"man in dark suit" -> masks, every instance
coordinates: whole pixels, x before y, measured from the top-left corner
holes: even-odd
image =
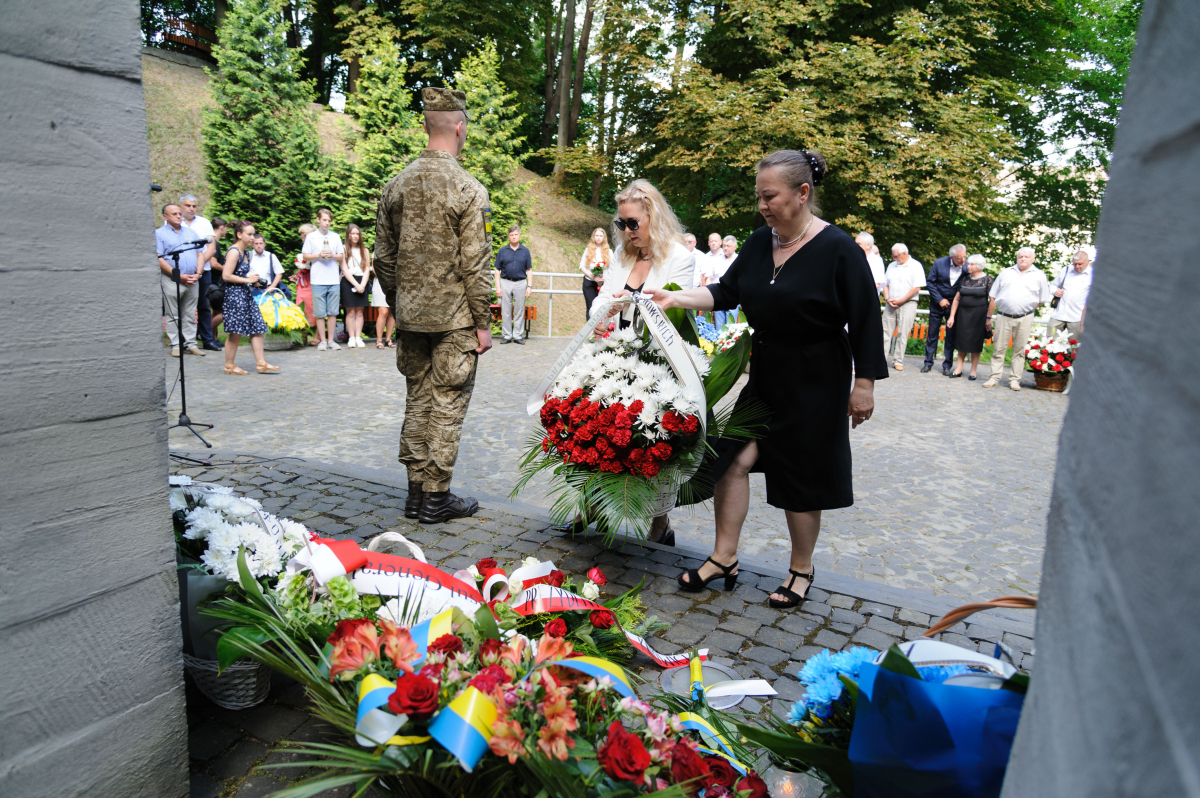
[[[930,298],[929,321],[925,350],[925,358],[921,373],[927,373],[933,368],[941,326],[948,319],[956,287],[962,275],[967,256],[966,247],[962,244],[956,244],[950,250],[948,256],[935,260],[928,275],[927,284]],[[954,354],[954,329],[947,327],[945,335],[944,350],[943,375],[949,375]]]

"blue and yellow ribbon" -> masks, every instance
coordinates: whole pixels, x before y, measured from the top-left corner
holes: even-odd
[[[733,756],[733,752],[727,740],[706,720],[697,714],[689,712],[683,712],[679,716],[683,728],[698,731],[705,740],[711,744],[715,741],[726,753],[728,758]]]
[[[736,770],[743,776],[747,775],[749,768],[731,756],[719,751],[708,748],[700,745],[697,750],[709,755],[719,756],[727,760],[735,770]]]
[[[608,677],[614,689],[618,691],[623,697],[630,697],[634,696],[634,691],[623,669],[619,666],[601,658],[586,656],[567,659],[548,661],[537,667],[557,666],[573,669],[598,678]]]
[[[394,734],[407,720],[407,716],[397,716],[387,709],[388,699],[395,689],[395,684],[376,674],[368,674],[360,685],[356,721],[356,739],[359,744],[365,747],[385,745],[406,745],[426,742],[431,738],[427,736],[401,736]]]
[[[492,733],[491,729],[498,715],[495,705],[487,696],[476,688],[468,686],[442,710],[435,717],[428,727],[429,734],[448,751],[457,758],[465,771],[470,772],[488,750]]]
[[[693,701],[699,701],[704,694],[703,673],[701,660],[697,657],[690,660],[691,692]]]
[[[453,608],[444,611],[433,617],[426,620],[410,629],[411,636],[418,649],[419,657],[412,663],[415,667],[426,660],[428,645],[444,635],[452,633]]]

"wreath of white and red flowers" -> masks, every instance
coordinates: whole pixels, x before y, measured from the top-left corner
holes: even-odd
[[[1070,369],[1076,356],[1078,348],[1078,340],[1071,337],[1067,330],[1062,330],[1052,338],[1036,335],[1032,336],[1025,350],[1026,361],[1032,370],[1049,375],[1058,375]]]

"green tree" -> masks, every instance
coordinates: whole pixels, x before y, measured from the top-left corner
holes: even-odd
[[[517,133],[523,121],[515,104],[516,92],[508,92],[499,78],[500,61],[495,45],[489,42],[463,60],[462,68],[455,76],[457,89],[464,91],[471,119],[466,144],[460,159],[461,165],[487,188],[491,200],[493,231],[493,248],[497,251],[505,239],[503,234],[512,224],[523,224],[528,214],[527,185],[514,183],[514,176],[522,161],[521,149],[524,142]]]
[[[412,92],[406,86],[405,77],[408,70],[398,45],[399,32],[371,5],[357,12],[347,5],[337,9],[342,21],[339,26],[348,30],[347,48],[342,54],[347,60],[356,59],[359,69],[356,92],[347,99],[346,112],[354,117],[360,132],[353,148],[355,159],[342,165],[336,200],[331,201],[337,222],[342,225],[351,222],[358,223],[369,237],[375,224],[377,203],[383,186],[423,150],[426,140],[418,114],[410,109]]]
[[[314,120],[308,106],[312,95],[312,85],[300,78],[301,64],[298,52],[286,46],[279,3],[274,0],[232,0],[220,32],[221,43],[213,50],[219,68],[209,71],[215,104],[205,110],[203,140],[207,176],[213,191],[213,214],[251,221],[275,249],[291,248],[297,226],[312,219],[315,174],[319,168],[320,156]]]

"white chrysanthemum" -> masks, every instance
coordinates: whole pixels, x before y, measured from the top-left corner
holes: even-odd
[[[196,540],[206,538],[212,530],[226,526],[224,516],[219,512],[207,507],[197,507],[189,512],[186,517],[187,523],[187,528],[184,534],[185,538]]]
[[[686,348],[701,377],[707,375],[711,369],[711,364],[708,358],[702,349],[695,345],[688,343]]]
[[[223,523],[218,527],[210,529],[207,536],[208,548],[211,551],[215,550],[227,552],[236,552],[241,542],[240,534],[232,526]]]
[[[181,488],[173,488],[168,491],[170,508],[172,512],[183,509],[187,509],[186,492]]]
[[[611,336],[616,342],[623,343],[631,343],[637,340],[640,336],[631,325],[616,331]]]
[[[590,398],[594,401],[598,401],[605,402],[614,398],[621,391],[622,385],[616,378],[609,376],[597,382],[593,387],[590,394]]]
[[[310,537],[308,530],[304,525],[290,519],[280,518],[279,522],[283,530],[283,543],[286,549],[292,554],[305,546]]]
[[[204,505],[218,511],[227,512],[238,500],[230,493],[208,493],[202,496]]]
[[[191,485],[193,481],[191,477],[186,475],[169,475],[169,485],[184,487]]]
[[[657,402],[661,405],[667,405],[674,404],[677,399],[681,397],[682,393],[678,384],[672,380],[664,380],[657,383],[655,389],[655,394]]]
[[[258,507],[254,506],[258,503],[250,499],[244,498],[238,498],[233,501],[230,506],[225,512],[232,517],[237,518],[244,518],[252,515],[257,511]]]
[[[212,494],[233,495],[234,491],[232,487],[220,485],[208,485],[203,489]]]
[[[232,555],[228,552],[210,548],[201,557],[201,562],[215,575],[224,577],[233,581],[238,580],[236,555]]]
[[[643,400],[643,407],[642,411],[638,416],[638,421],[644,430],[650,431],[656,429],[659,421],[659,408],[656,402],[652,399]]]

